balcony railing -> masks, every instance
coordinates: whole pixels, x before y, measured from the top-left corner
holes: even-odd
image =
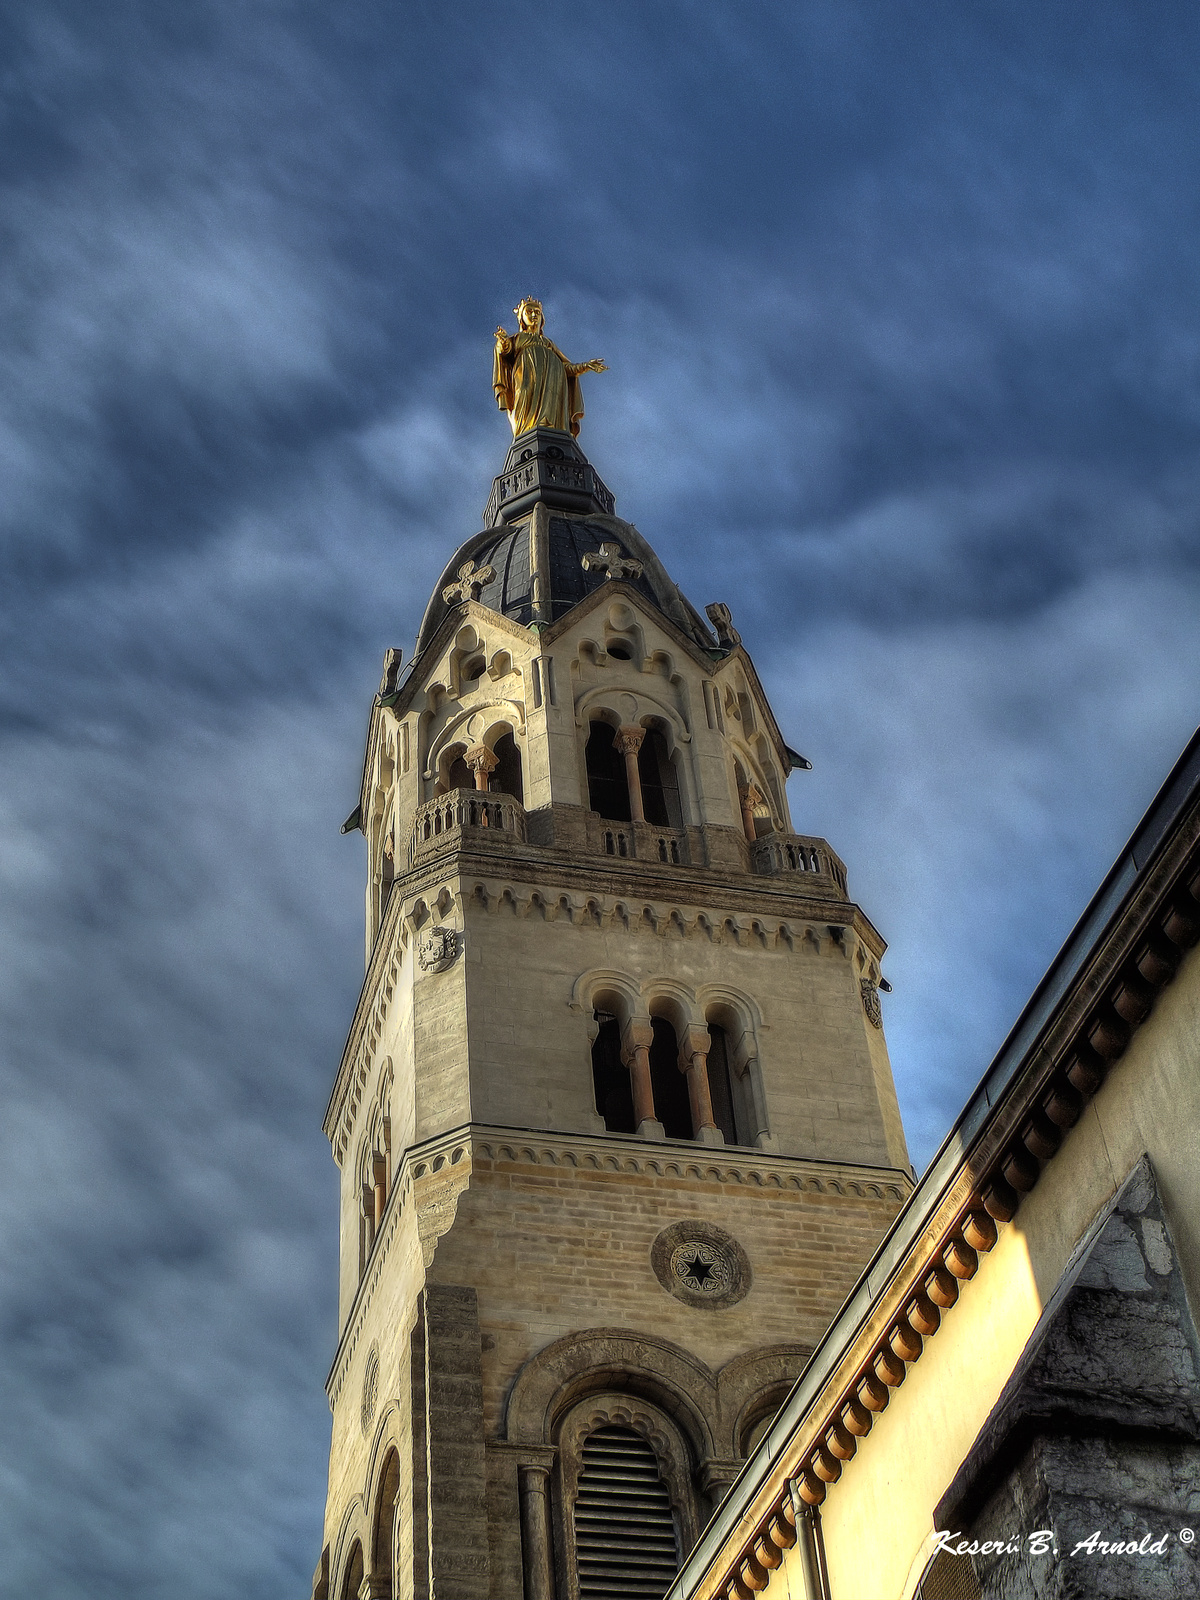
[[[410,840],[409,860],[411,864],[421,854],[435,848],[445,835],[466,830],[491,830],[491,835],[522,843],[526,838],[524,809],[516,799],[505,794],[458,788],[426,802],[416,812]]]
[[[594,853],[611,857],[633,859],[659,865],[690,865],[692,860],[687,831],[643,822],[619,822],[602,818],[593,812],[587,819],[588,846]]]
[[[845,866],[823,839],[786,834],[771,834],[754,842],[751,848],[754,872],[769,876],[786,876],[802,874],[831,878],[843,894],[848,892]]]

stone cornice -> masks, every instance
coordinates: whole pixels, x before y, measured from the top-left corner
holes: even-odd
[[[450,874],[494,879],[509,876],[530,884],[550,883],[556,889],[595,893],[596,888],[611,897],[708,908],[718,899],[730,910],[750,914],[757,908],[770,917],[788,917],[846,925],[853,919],[881,955],[887,945],[858,905],[838,893],[836,888],[814,893],[803,873],[777,877],[692,865],[677,865],[662,869],[655,862],[532,845],[503,836],[481,842],[471,836],[480,830],[463,830],[445,851],[429,855],[396,880],[395,887],[405,898]]]
[[[764,1589],[796,1537],[797,1502],[820,1505],[841,1476],[842,1463],[868,1444],[873,1419],[937,1331],[979,1264],[1059,1146],[1200,933],[1200,805],[1197,773],[1181,802],[1173,788],[1200,748],[1195,740],[1159,798],[1178,809],[1161,827],[1153,809],[1089,909],[821,1344],[746,1472],[668,1592],[668,1600],[743,1600]],[[1151,840],[1140,860],[1141,839]]]
[[[407,1149],[397,1163],[396,1176],[368,1263],[347,1317],[325,1387],[332,1407],[337,1401],[403,1216],[411,1207],[416,1182],[441,1174],[465,1188],[474,1172],[483,1173],[502,1163],[570,1169],[586,1176],[589,1172],[642,1174],[766,1191],[845,1195],[901,1203],[912,1187],[910,1175],[900,1169],[775,1155],[749,1149],[700,1146],[688,1141],[651,1141],[623,1135],[577,1135],[481,1124],[465,1124]]]

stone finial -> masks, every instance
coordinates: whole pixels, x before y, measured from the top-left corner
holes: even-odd
[[[495,569],[490,565],[477,569],[474,560],[469,560],[458,568],[457,581],[443,588],[443,600],[448,604],[458,604],[477,599],[482,588],[495,577]]]
[[[380,696],[394,693],[402,659],[403,653],[400,648],[390,648],[385,651],[383,661],[383,673],[379,690]]]
[[[643,563],[635,558],[626,556],[618,542],[602,542],[598,551],[585,553],[581,559],[584,571],[603,569],[606,582],[614,579],[625,580],[636,579],[642,575]]]
[[[730,609],[725,603],[715,602],[705,607],[706,614],[712,623],[717,634],[719,646],[726,649],[732,649],[741,644],[741,634],[733,627]]]

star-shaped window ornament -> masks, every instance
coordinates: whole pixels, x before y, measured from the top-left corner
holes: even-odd
[[[750,1285],[750,1266],[736,1241],[714,1226],[688,1222],[671,1225],[660,1234],[652,1247],[651,1265],[663,1288],[689,1305],[713,1307],[734,1303],[744,1297]]]
[[[705,1286],[714,1276],[714,1270],[711,1263],[704,1261],[697,1252],[690,1259],[686,1258],[681,1263],[684,1275],[701,1286]]]

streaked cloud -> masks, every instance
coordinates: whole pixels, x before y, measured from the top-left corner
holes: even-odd
[[[588,453],[694,601],[728,600],[793,740],[816,764],[791,782],[797,826],[828,834],[889,945],[888,1036],[916,1160],[928,1157],[1197,719],[1200,526],[1194,9],[1113,4],[1081,16],[1026,5],[699,7],[664,0],[604,7],[398,8],[22,0],[6,16],[0,303],[0,606],[6,649],[0,684],[0,996],[6,1117],[0,1131],[1,1596],[289,1597],[304,1592],[318,1548],[328,1417],[320,1385],[334,1342],[334,1176],[319,1124],[361,974],[361,857],[336,828],[353,803],[363,727],[384,646],[410,646],[432,582],[476,522],[508,440],[490,393],[490,331],[526,291],[543,295],[556,341],[612,369],[586,384]]]

